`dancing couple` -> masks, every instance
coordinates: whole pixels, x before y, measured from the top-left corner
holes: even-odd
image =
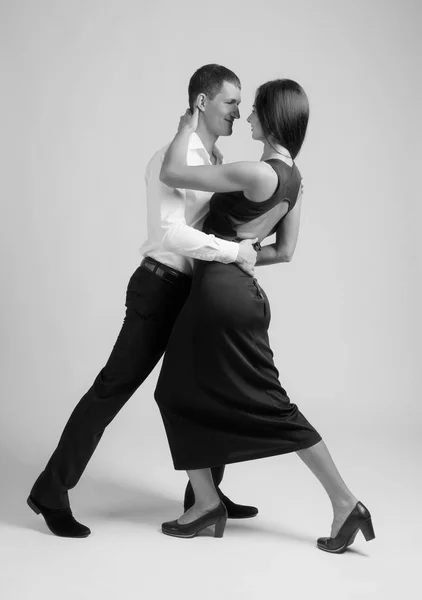
[[[320,435],[292,401],[279,381],[268,337],[271,313],[268,298],[255,277],[255,267],[289,261],[296,247],[301,209],[301,176],[294,161],[304,141],[309,115],[308,96],[296,82],[281,78],[259,86],[249,118],[253,139],[264,145],[260,161],[224,164],[216,144],[218,137],[231,135],[241,99],[241,81],[231,70],[219,65],[207,65],[194,72],[189,84],[189,108],[180,120],[178,131],[170,145],[156,153],[147,166],[148,238],[141,251],[145,258],[128,283],[124,323],[107,363],[71,414],[56,448],[28,496],[28,505],[44,518],[51,531],[59,536],[86,537],[91,531],[73,517],[67,492],[77,484],[105,429],[134,392],[138,389],[165,352],[155,396],[162,416],[175,469],[186,470],[189,478],[184,497],[184,512],[178,519],[161,524],[163,533],[184,538],[193,537],[204,528],[214,526],[215,537],[223,537],[227,518],[249,518],[259,513],[255,507],[235,503],[221,492],[221,484],[226,464],[295,452],[324,486],[332,505],[334,516],[330,536],[317,539],[319,549],[342,554],[360,530],[368,541],[375,537],[369,511],[345,485]],[[265,238],[276,233],[276,243],[261,245]]]

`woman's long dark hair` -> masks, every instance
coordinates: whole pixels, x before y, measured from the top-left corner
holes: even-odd
[[[307,96],[301,86],[294,81],[287,79],[277,79],[265,83],[258,88],[255,99],[255,108],[265,136],[270,144],[272,140],[288,149],[293,159],[298,155],[304,140],[309,117],[309,105]]]

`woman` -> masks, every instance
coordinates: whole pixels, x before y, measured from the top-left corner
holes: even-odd
[[[210,467],[287,453],[295,451],[321,482],[333,505],[334,517],[330,538],[318,538],[318,548],[329,552],[342,553],[352,542],[360,529],[367,540],[375,538],[369,512],[348,489],[337,470],[320,435],[293,404],[280,384],[268,338],[270,311],[268,299],[257,281],[232,264],[197,261],[191,292],[174,328],[166,353],[155,394],[164,422],[175,468],[187,470],[195,495],[195,504],[177,520],[162,524],[163,533],[180,537],[193,537],[203,528],[215,525],[215,537],[223,537],[227,514],[211,479]],[[168,186],[217,192],[212,197],[204,231],[229,240],[255,238],[259,243],[272,233],[289,232],[284,223],[301,209],[298,200],[301,184],[300,174],[294,162],[304,140],[309,116],[308,100],[302,88],[292,80],[275,80],[262,85],[257,91],[253,110],[248,120],[252,128],[252,137],[265,145],[260,162],[241,162],[218,166],[186,166],[186,154],[189,137],[196,129],[204,104],[204,94],[198,96],[197,105],[181,118],[178,131],[166,154],[160,178]],[[280,260],[273,244],[261,248],[260,264],[269,264]]]

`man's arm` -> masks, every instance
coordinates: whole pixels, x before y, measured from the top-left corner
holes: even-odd
[[[297,243],[299,230],[302,199],[302,188],[300,188],[296,203],[292,210],[281,220],[276,232],[276,242],[262,247],[261,251],[258,252],[256,266],[260,266],[274,264],[284,262],[288,262],[292,259]]]
[[[149,166],[146,175],[146,182],[148,194],[160,199],[160,222],[163,235],[162,240],[163,248],[168,251],[206,261],[216,261],[224,263],[230,263],[234,262],[247,272],[252,275],[256,257],[256,253],[251,244],[257,240],[247,240],[239,244],[218,238],[211,234],[207,234],[186,224],[185,215],[185,190],[169,187],[159,181],[158,176],[161,168],[162,160],[157,156]]]

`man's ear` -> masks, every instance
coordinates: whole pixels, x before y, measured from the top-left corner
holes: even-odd
[[[197,97],[195,104],[198,107],[199,111],[204,112],[206,105],[206,96],[204,93],[200,93]]]

